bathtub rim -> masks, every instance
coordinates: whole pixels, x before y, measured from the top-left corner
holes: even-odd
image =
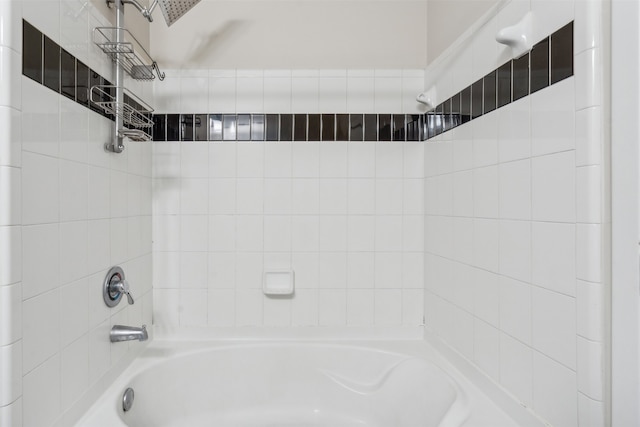
[[[104,393],[119,391],[123,392],[137,376],[155,368],[160,367],[169,360],[185,358],[210,352],[241,350],[296,347],[332,349],[360,351],[364,353],[373,352],[396,357],[402,362],[413,359],[418,359],[434,367],[437,372],[443,376],[456,393],[456,398],[446,411],[438,427],[462,427],[470,415],[471,409],[469,396],[467,392],[447,369],[430,358],[436,354],[431,354],[427,357],[414,345],[418,340],[399,340],[393,341],[387,340],[381,341],[336,339],[330,340],[308,339],[302,341],[298,339],[243,339],[237,338],[232,340],[226,339],[208,339],[186,340],[156,339],[139,355]],[[127,426],[122,418],[122,411],[116,407],[117,416],[123,427]],[[168,351],[160,356],[146,355],[157,350]],[[78,424],[85,419],[90,410],[94,409],[96,405],[92,405],[78,422]],[[400,342],[403,348],[400,352],[396,347]],[[111,403],[117,406],[117,400]]]
[[[540,427],[549,426],[529,409],[520,404],[517,400],[442,341],[430,331],[421,327],[419,331],[419,338],[415,338],[415,331],[408,333],[411,339],[389,339],[388,334],[395,328],[386,328],[384,332],[372,332],[365,340],[359,332],[345,333],[343,328],[336,328],[341,333],[331,334],[328,330],[312,332],[313,328],[302,328],[296,332],[264,328],[246,328],[246,333],[227,337],[222,334],[216,338],[212,338],[215,334],[201,334],[194,332],[189,338],[179,334],[157,334],[154,340],[143,348],[181,347],[176,352],[184,355],[194,351],[208,350],[214,347],[234,347],[240,345],[294,344],[302,345],[307,344],[349,346],[364,349],[382,351],[405,356],[423,358],[439,368],[451,379],[455,387],[461,387],[470,400],[471,416],[464,427],[477,427],[483,425],[472,421],[478,410],[480,423],[483,417],[496,415],[513,423],[525,427]],[[66,423],[55,426],[81,425],[94,411],[99,410],[99,398],[122,388],[131,377],[142,370],[141,365],[148,366],[149,359],[136,358],[120,365],[124,365],[123,372],[109,383],[106,387],[96,392],[94,399],[85,403],[73,418],[68,418]],[[304,332],[306,338],[300,339],[299,335]],[[158,363],[162,362],[163,358],[158,358]],[[331,337],[326,339],[318,337]]]
[[[542,418],[512,394],[481,370],[468,359],[453,348],[429,328],[425,328],[424,333],[424,340],[429,343],[440,356],[451,366],[454,371],[474,387],[480,390],[491,402],[502,410],[512,419],[523,427],[549,427],[552,425]]]

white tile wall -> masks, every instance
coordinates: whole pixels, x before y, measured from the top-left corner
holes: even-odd
[[[421,296],[423,273],[422,171],[415,163],[405,164],[404,152],[423,154],[415,144],[359,143],[274,143],[254,144],[213,142],[193,148],[193,143],[164,142],[154,144],[154,186],[157,190],[154,203],[154,245],[156,300],[160,325],[168,328],[200,325],[219,326],[263,325],[268,326],[327,326],[334,325],[373,326],[414,326],[422,323],[422,303],[415,304],[416,291]],[[269,300],[260,292],[263,269],[292,267],[296,275],[296,295],[290,300]],[[204,155],[207,146],[210,160],[207,181],[204,166],[191,166],[201,160],[192,150]],[[165,154],[170,153],[182,168],[167,171]],[[180,297],[180,306],[168,300],[176,291]],[[245,166],[248,161],[258,165],[259,174]],[[192,288],[202,289],[206,293],[197,298]],[[178,314],[179,308],[192,313],[187,317]],[[364,169],[359,159],[365,157]],[[180,209],[171,206],[179,201]]]
[[[113,319],[151,324],[151,151],[148,145],[128,143],[126,153],[115,155],[104,152],[103,145],[110,135],[110,121],[20,75],[21,19],[25,18],[92,68],[109,77],[111,63],[89,43],[90,27],[106,23],[97,10],[84,9],[71,20],[70,8],[76,7],[66,2],[32,3],[2,2],[0,41],[0,79],[7,87],[0,90],[2,140],[0,144],[0,312],[0,424],[15,426],[27,425],[48,426],[68,419],[66,414],[92,386],[100,383],[115,363],[137,351],[139,347],[120,346],[114,352],[107,336]],[[116,262],[124,266],[138,303],[134,309],[122,306],[110,311],[102,302],[101,285],[107,269]]]
[[[497,28],[516,21],[529,9],[537,23],[534,40],[539,40],[575,18],[575,76],[519,100],[425,143],[425,313],[428,326],[526,405],[554,426],[606,426],[604,414],[606,404],[604,364],[607,341],[605,311],[607,228],[603,214],[606,210],[606,173],[601,166],[609,147],[603,131],[603,70],[607,69],[602,57],[603,2],[559,1],[536,0],[529,2],[509,1],[485,27]],[[491,31],[480,31],[471,47],[460,49],[448,59],[454,70],[439,77],[435,84],[443,100],[510,58],[508,49],[496,50]]]
[[[156,289],[164,291],[154,297],[169,310],[179,310],[179,306],[168,301],[164,290],[177,290],[183,311],[193,304],[193,312],[208,314],[188,319],[175,313],[158,313],[165,327],[192,326],[201,321],[211,326],[241,326],[418,325],[422,323],[422,306],[413,299],[421,291],[423,276],[423,145],[419,143],[250,143],[238,142],[178,143],[154,143],[154,257]],[[413,97],[422,87],[424,70],[209,70],[208,107],[198,112],[303,112],[417,112]],[[298,293],[289,301],[266,299],[260,292],[263,269],[294,268]],[[167,79],[180,82],[155,87],[160,112],[178,112],[168,99],[200,91],[206,85],[197,69],[197,78],[169,70]],[[207,289],[207,308],[191,294],[183,296],[187,288]],[[346,293],[347,289],[357,289],[358,293]],[[200,258],[207,256],[206,266]]]

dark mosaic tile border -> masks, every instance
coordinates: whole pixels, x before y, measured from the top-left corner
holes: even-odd
[[[76,58],[28,22],[23,19],[23,35],[22,74],[40,84],[113,121],[114,117],[92,102],[89,91],[93,85],[112,86],[108,80]],[[125,95],[124,102],[139,111],[143,109],[138,103]]]
[[[205,114],[154,114],[153,141],[341,141],[424,141],[424,114]]]
[[[573,75],[573,21],[536,44],[531,50],[520,57],[509,61],[460,91],[425,114],[217,114],[154,114],[153,140],[158,141],[425,141],[536,92]]]
[[[535,44],[529,52],[502,65],[424,114],[254,114],[216,113],[154,114],[153,141],[426,141],[459,126],[572,76],[574,72],[574,31],[572,22]],[[94,85],[111,85],[108,80],[84,64],[23,19],[23,74],[35,81],[113,121],[114,117],[90,101],[89,90]],[[125,102],[140,110],[136,102],[126,97]]]
[[[572,21],[549,36],[534,45],[532,49],[520,57],[509,61],[443,102],[425,114],[425,141],[470,121],[572,76],[574,72],[574,34]]]

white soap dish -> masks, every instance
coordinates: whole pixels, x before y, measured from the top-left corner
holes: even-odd
[[[263,278],[263,293],[266,295],[281,296],[292,295],[294,291],[294,272],[291,270],[282,270],[278,271],[265,271]]]

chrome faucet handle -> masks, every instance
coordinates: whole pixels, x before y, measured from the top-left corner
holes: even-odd
[[[134,304],[134,300],[129,290],[130,289],[128,281],[125,279],[123,279],[112,285],[117,291],[126,295],[129,304],[132,305]]]
[[[126,292],[128,303],[128,304],[132,305],[134,304],[134,300],[130,293],[128,292]]]

